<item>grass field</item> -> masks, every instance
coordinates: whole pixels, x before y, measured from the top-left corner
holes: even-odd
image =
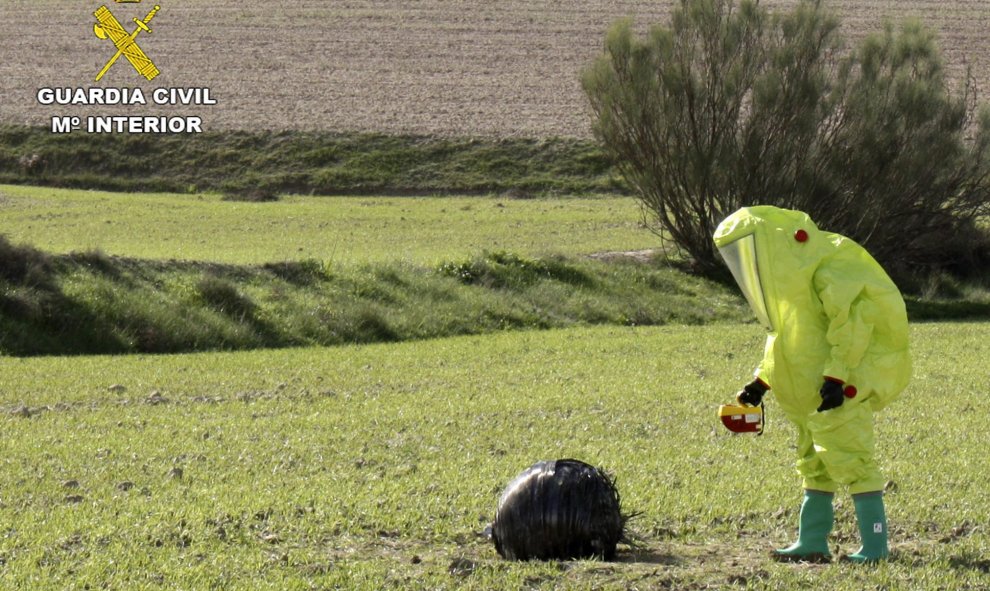
[[[640,214],[632,199],[374,198],[289,197],[275,203],[228,202],[216,195],[126,194],[0,186],[0,306],[0,352],[16,356],[93,353],[162,353],[413,340],[514,329],[541,329],[593,324],[644,325],[738,321],[749,317],[736,291],[669,266],[648,264],[658,239],[635,221]],[[990,316],[986,289],[946,280],[917,288],[908,300],[911,319],[972,319]]]
[[[770,402],[768,432],[760,438],[730,435],[716,424],[714,411],[748,376],[763,347],[760,331],[750,326],[585,329],[458,338],[392,345],[168,356],[1,359],[0,588],[133,589],[519,588],[980,589],[990,585],[987,524],[990,499],[980,476],[990,469],[982,440],[988,332],[986,324],[931,324],[912,327],[916,377],[904,397],[878,418],[879,457],[886,474],[894,560],[878,567],[777,565],[766,558],[766,549],[791,539],[801,490],[790,464],[792,431]],[[616,476],[626,511],[642,513],[629,524],[637,545],[620,547],[620,561],[516,564],[502,561],[480,533],[492,518],[500,491],[514,475],[538,459],[572,456],[603,466]],[[840,495],[833,550],[849,552],[856,546],[851,503]]]
[[[722,285],[685,274],[669,266],[644,265],[626,251],[645,261],[658,239],[640,225],[638,206],[629,198],[564,199],[288,197],[276,203],[228,202],[217,195],[123,194],[3,186],[0,190],[0,236],[0,328],[0,352],[12,355],[197,351],[396,341],[506,330],[593,324],[646,325],[740,320],[745,317],[739,297]]]
[[[591,138],[591,122],[578,74],[601,50],[604,32],[614,19],[634,15],[639,28],[666,19],[674,0],[586,2],[298,1],[276,7],[260,0],[167,0],[139,42],[163,73],[147,84],[121,60],[96,87],[209,87],[217,106],[44,106],[36,98],[39,87],[89,87],[114,48],[93,35],[93,11],[105,1],[2,0],[0,16],[12,33],[0,37],[0,173],[8,182],[175,192],[135,194],[0,185],[0,349],[17,354],[213,350],[209,353],[0,357],[0,589],[778,589],[990,589],[990,500],[984,419],[990,327],[987,323],[911,324],[915,377],[904,397],[878,418],[879,458],[885,473],[894,556],[876,567],[781,565],[768,561],[767,549],[792,541],[801,491],[792,467],[793,431],[770,401],[768,431],[761,438],[729,435],[714,414],[751,375],[764,341],[735,290],[659,266],[588,258],[591,254],[656,248],[633,198],[547,198],[620,190]],[[483,534],[505,484],[535,460],[574,457],[602,466],[616,477],[626,512],[636,513],[617,562],[503,562]],[[936,30],[955,82],[970,65],[978,87],[990,87],[990,13],[982,0],[835,0],[848,39],[854,43],[889,19],[918,16]],[[48,135],[52,116],[93,115],[199,115],[208,133],[198,137]],[[987,293],[962,286],[948,307],[921,298],[908,303],[924,317],[988,315]],[[857,549],[852,503],[840,495],[832,544],[836,554]],[[276,203],[223,202],[220,192],[255,187],[289,193]],[[399,194],[472,193],[488,197],[322,197],[293,195],[297,192],[371,194],[382,186]],[[147,13],[148,4],[110,4],[123,24]],[[792,7],[797,0],[763,0],[769,8]],[[316,348],[311,344],[406,341]]]
[[[508,198],[387,198],[287,197],[276,203],[223,202],[221,195],[127,194],[6,186],[0,186],[0,232],[15,243],[26,242],[51,253],[98,250],[107,254],[149,259],[176,259],[245,264],[313,259],[335,264],[399,261],[428,264],[476,255],[483,250],[520,252],[533,256],[551,254],[584,255],[606,251],[656,249],[659,240],[643,226],[639,206],[633,198],[512,199]]]

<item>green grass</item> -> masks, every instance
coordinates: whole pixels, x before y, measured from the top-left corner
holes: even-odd
[[[472,194],[511,191],[522,195],[612,193],[622,189],[615,172],[596,142],[573,139],[453,139],[407,136],[305,132],[210,132],[191,136],[169,135],[152,138],[139,135],[103,136],[51,133],[48,128],[0,125],[0,183],[10,183],[121,191],[184,192],[267,190],[281,192],[335,194]]]
[[[558,257],[534,258],[499,252],[442,263],[433,267],[399,263],[372,263],[336,267],[314,260],[249,266],[191,262],[161,262],[116,258],[97,252],[52,256],[28,247],[13,246],[0,237],[0,354],[17,355],[149,352],[153,353],[400,341],[513,329],[536,329],[597,324],[642,325],[736,321],[749,317],[740,298],[727,287],[684,274],[670,267]]]
[[[3,186],[0,196],[0,353],[14,355],[196,351],[400,341],[513,329],[538,329],[597,324],[642,325],[739,321],[750,317],[736,290],[662,265],[594,260],[578,255],[599,250],[621,250],[654,244],[655,238],[635,222],[636,208],[629,198],[505,201],[476,198],[291,198],[275,203],[226,202],[217,196],[131,195]],[[956,297],[912,296],[907,303],[913,320],[990,318],[990,303],[985,290],[957,291]],[[43,251],[10,243],[20,240],[42,246]]]
[[[988,325],[944,323],[912,326],[915,378],[903,398],[878,417],[878,456],[891,485],[887,498],[895,558],[877,567],[778,565],[767,560],[766,549],[791,541],[801,492],[791,464],[793,431],[770,401],[768,431],[763,437],[732,436],[716,424],[715,410],[748,377],[762,350],[762,333],[753,325],[639,328],[611,327],[474,336],[399,344],[164,356],[1,359],[0,589],[114,589],[530,588],[962,589],[988,587],[990,497],[982,477],[990,467],[983,443]],[[616,476],[626,510],[643,513],[629,524],[638,546],[620,548],[620,562],[512,563],[502,561],[479,533],[493,516],[499,493],[514,475],[537,460],[573,456],[604,467]],[[833,550],[848,552],[856,547],[851,501],[840,494]]]
[[[179,259],[241,264],[253,264],[306,259],[345,264],[390,261],[403,261],[426,264],[475,255],[484,250],[504,250],[534,256],[556,253],[570,255],[607,251],[656,248],[659,240],[643,226],[638,203],[632,198],[515,199],[468,197],[287,197],[276,203],[223,202],[221,195],[131,194],[9,186],[0,186],[0,232],[16,243],[27,243],[53,254],[97,249],[107,254],[146,259]]]

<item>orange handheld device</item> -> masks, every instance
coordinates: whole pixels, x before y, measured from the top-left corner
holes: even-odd
[[[763,430],[763,425],[764,421],[762,405],[758,406],[746,406],[731,404],[733,405],[720,405],[718,415],[722,423],[731,431],[735,433],[752,433],[761,434]]]

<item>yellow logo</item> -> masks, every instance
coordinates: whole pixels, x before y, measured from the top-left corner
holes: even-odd
[[[136,38],[142,30],[150,34],[151,30],[148,25],[160,9],[159,5],[155,6],[142,21],[137,18],[133,19],[137,26],[132,33],[128,33],[105,5],[99,8],[94,14],[98,22],[94,26],[94,34],[101,39],[110,39],[117,51],[96,76],[98,82],[122,55],[129,61],[136,71],[150,81],[154,79],[160,72],[153,62],[136,43]]]

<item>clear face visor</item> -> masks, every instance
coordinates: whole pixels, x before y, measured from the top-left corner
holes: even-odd
[[[769,329],[773,329],[769,317],[758,267],[755,244],[755,236],[751,234],[718,249],[758,320]]]

